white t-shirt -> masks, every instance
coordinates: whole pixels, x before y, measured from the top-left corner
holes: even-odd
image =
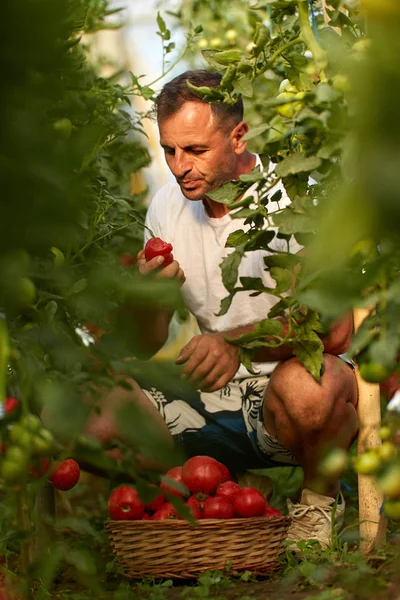
[[[181,289],[187,309],[196,317],[201,333],[210,333],[226,331],[266,319],[270,309],[278,300],[275,296],[264,293],[254,297],[250,296],[251,292],[243,291],[236,293],[229,309],[225,315],[216,316],[220,310],[221,300],[229,294],[222,282],[220,265],[224,257],[234,249],[224,247],[229,234],[239,229],[248,230],[249,226],[244,224],[244,219],[232,219],[229,213],[220,218],[212,218],[208,216],[202,201],[190,201],[183,195],[177,183],[173,181],[163,186],[153,198],[149,206],[146,218],[146,224],[156,236],[172,244],[174,257],[179,263],[187,279]],[[272,253],[262,250],[245,253],[239,267],[239,277],[261,277],[265,286],[275,287],[275,282],[265,268],[263,258]],[[270,374],[278,363],[254,363],[254,367],[260,375]],[[276,250],[287,251],[286,241],[275,238],[269,245]],[[234,378],[242,378],[251,376],[246,368],[241,366]],[[291,250],[294,254],[301,248],[293,239]],[[252,186],[245,195],[254,195],[256,186]],[[288,199],[283,197],[279,206],[287,205]],[[145,242],[152,236],[145,229]],[[284,193],[285,189],[277,186]]]

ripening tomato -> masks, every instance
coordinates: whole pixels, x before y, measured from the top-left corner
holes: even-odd
[[[231,501],[227,498],[220,496],[210,496],[205,500],[202,514],[204,519],[229,519],[234,518],[235,512]]]
[[[176,509],[171,502],[165,502],[153,515],[151,518],[153,520],[159,520],[178,519],[179,515]]]
[[[108,513],[111,518],[117,520],[139,520],[143,517],[145,508],[143,503],[140,499],[137,490],[130,486],[125,485],[115,489],[110,495],[108,502]]]
[[[260,492],[254,488],[250,487],[245,487],[238,491],[233,498],[233,505],[235,512],[238,516],[246,518],[249,517],[257,517],[263,515],[267,504],[266,500]]]
[[[228,499],[232,499],[235,494],[241,489],[238,483],[237,483],[233,481],[225,481],[219,485],[216,491],[216,496],[224,497]]]
[[[201,492],[207,494],[213,494],[217,488],[222,482],[226,481],[227,471],[226,467],[213,458],[206,456],[195,456],[186,461],[182,468],[182,480],[191,493]]]
[[[189,496],[189,491],[183,481],[182,476],[182,466],[178,466],[172,468],[163,476],[160,487],[162,492],[171,495],[182,498]],[[173,486],[170,482],[174,482],[178,484],[179,488]]]
[[[154,238],[150,238],[147,242],[144,249],[145,255],[147,262],[157,256],[164,256],[164,261],[162,265],[164,267],[170,264],[174,260],[172,253],[173,248],[171,244],[165,242],[160,238],[156,237]]]

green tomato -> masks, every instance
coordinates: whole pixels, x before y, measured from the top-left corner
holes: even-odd
[[[26,277],[21,277],[14,282],[13,288],[12,292],[13,296],[12,300],[15,306],[21,310],[31,307],[35,301],[36,297],[36,289],[35,285],[31,279]]]
[[[229,41],[235,41],[237,36],[237,34],[236,30],[231,28],[232,29],[228,29],[225,34],[225,38]]]
[[[384,502],[384,512],[388,518],[393,520],[396,521],[400,521],[400,500],[389,500]]]
[[[381,465],[381,460],[379,456],[376,451],[372,450],[368,450],[354,459],[354,464],[355,468],[358,473],[368,475],[376,473],[379,469]]]
[[[222,42],[221,38],[217,37],[213,37],[210,41],[210,46],[213,48],[217,48],[221,47],[222,43]]]
[[[21,419],[20,424],[27,430],[32,433],[36,433],[41,427],[41,423],[40,419],[36,415],[30,414],[28,414]]]
[[[296,113],[302,108],[302,103],[298,101],[292,101],[296,99],[296,94],[292,92],[283,92],[277,95],[277,99],[282,101],[286,99],[287,103],[280,105],[276,106],[276,110],[280,116],[288,118],[293,118]]]
[[[377,480],[377,487],[384,495],[390,499],[396,498],[400,498],[400,464],[391,464],[385,471]]]
[[[200,38],[202,39],[198,40],[197,44],[200,49],[204,49],[209,47],[209,43],[207,39],[205,38]]]
[[[342,93],[344,93],[348,91],[350,86],[349,84],[349,80],[347,75],[343,73],[339,73],[333,77],[333,81],[332,81],[334,89]]]
[[[380,457],[383,461],[389,461],[396,456],[397,452],[397,448],[395,444],[392,443],[394,442],[389,441],[385,441],[379,448],[378,452]]]
[[[335,478],[339,477],[346,468],[348,464],[348,456],[346,451],[339,448],[335,448],[319,463],[318,467],[318,471],[322,476],[330,478]]]
[[[42,455],[47,454],[51,452],[54,446],[54,438],[52,433],[48,430],[41,428],[33,438],[33,451],[35,454]]]
[[[11,442],[17,446],[29,452],[31,451],[32,445],[32,433],[25,429],[25,428],[21,423],[17,423],[11,427],[9,435]]]
[[[0,474],[3,479],[8,482],[13,482],[24,478],[27,469],[28,459],[26,452],[17,446],[9,446],[7,450],[6,457],[1,461],[0,470]]]
[[[382,441],[386,441],[391,439],[390,438],[392,437],[392,429],[388,426],[383,426],[379,431],[379,436]]]
[[[286,92],[288,92],[296,94],[299,90],[288,80],[290,79],[284,79],[280,84],[279,89],[279,93]]]
[[[360,374],[363,379],[368,382],[373,383],[381,383],[389,377],[391,373],[385,366],[377,362],[373,361],[369,361],[361,364],[360,367]]]
[[[72,124],[69,118],[61,118],[59,119],[53,123],[53,128],[56,132],[58,134],[63,138],[66,139],[71,135],[72,129]]]

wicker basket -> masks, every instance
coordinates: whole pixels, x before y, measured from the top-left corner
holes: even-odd
[[[279,557],[284,553],[284,543],[291,520],[288,516],[269,519],[256,518],[218,520],[201,520],[196,525],[180,520],[148,521],[109,521],[106,525],[113,549],[129,577],[140,578],[147,576],[159,578],[189,578],[196,577],[210,569],[224,569],[229,564],[233,570],[240,572],[247,570],[260,575],[267,575],[278,569],[280,565]]]

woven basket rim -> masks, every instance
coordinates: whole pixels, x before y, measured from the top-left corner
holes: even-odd
[[[201,519],[191,522],[184,519],[168,519],[154,520],[150,519],[141,520],[124,519],[116,520],[110,519],[105,522],[105,526],[108,528],[118,525],[125,524],[133,524],[145,527],[162,525],[171,526],[182,526],[188,528],[211,524],[214,526],[217,522],[223,525],[233,524],[237,525],[241,523],[245,524],[250,522],[255,525],[257,521],[261,524],[273,524],[291,522],[291,517],[284,515],[280,516],[282,517],[274,516],[270,518],[260,517],[252,517],[225,519]]]

